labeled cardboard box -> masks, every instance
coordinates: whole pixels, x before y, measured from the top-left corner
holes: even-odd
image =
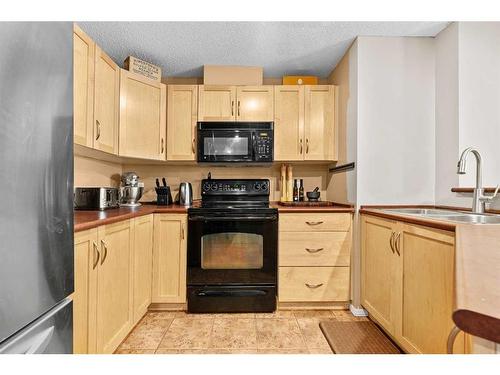
[[[145,61],[132,56],[128,56],[124,62],[124,68],[129,71],[135,73],[142,75],[146,77],[155,81],[161,82],[161,68],[155,65]]]
[[[204,70],[203,83],[206,85],[263,85],[263,67],[238,66],[218,65],[204,65]]]

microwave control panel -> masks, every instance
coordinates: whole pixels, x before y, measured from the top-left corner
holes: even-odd
[[[266,131],[258,131],[254,133],[254,152],[256,161],[273,161],[273,133]]]

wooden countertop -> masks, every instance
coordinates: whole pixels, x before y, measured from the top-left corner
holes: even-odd
[[[454,187],[450,189],[452,192],[461,193],[472,193],[474,192],[474,188],[470,187]],[[487,187],[483,188],[485,193],[494,193],[496,188],[494,187]]]
[[[453,319],[458,328],[473,335],[495,342],[500,342],[500,225],[484,225],[458,225],[456,232],[455,281],[455,307],[453,315]]]
[[[399,205],[397,206],[391,205],[385,206],[361,206],[359,212],[362,214],[367,214],[384,218],[394,220],[405,222],[412,224],[420,225],[442,230],[450,231],[454,232],[457,224],[452,222],[424,217],[397,213],[390,213],[383,211],[384,209],[405,208],[427,208],[448,209],[452,209],[449,207],[444,207],[428,205]]]
[[[174,204],[169,206],[158,206],[154,204],[149,204],[145,203],[137,208],[127,208],[123,207],[101,211],[74,211],[74,231],[77,232],[90,229],[95,228],[101,225],[109,224],[132,218],[155,213],[174,213],[187,214],[187,207]],[[271,202],[270,207],[277,208],[280,213],[290,213],[295,212],[299,213],[308,212],[354,212],[354,207],[349,205],[335,204],[333,206],[321,207],[314,206],[312,207],[287,207],[279,205],[277,202]],[[200,201],[194,201],[193,207],[199,207]]]

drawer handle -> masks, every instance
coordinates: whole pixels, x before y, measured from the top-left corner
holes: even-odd
[[[315,284],[311,284],[305,283],[305,287],[306,286],[311,289],[315,289],[320,287],[323,286],[323,283]]]
[[[311,226],[314,226],[319,225],[323,223],[323,221],[319,221],[315,222],[306,221],[306,225],[307,224]]]
[[[310,253],[317,253],[325,249],[323,248],[319,248],[315,249],[305,248],[306,251]]]

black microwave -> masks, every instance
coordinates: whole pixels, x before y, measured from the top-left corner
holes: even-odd
[[[274,122],[197,122],[197,160],[201,163],[270,163],[273,161]]]

